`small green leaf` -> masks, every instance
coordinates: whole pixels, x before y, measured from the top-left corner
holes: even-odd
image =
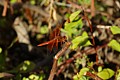
[[[108,79],[112,77],[114,75],[114,71],[108,68],[104,69],[102,70],[104,71],[102,71],[97,74],[100,78],[104,79]]]
[[[39,76],[34,74],[31,74],[29,77],[30,80],[39,80]]]
[[[35,5],[35,0],[31,0],[30,3],[33,5]]]
[[[2,48],[0,46],[0,53],[2,53]]]
[[[120,52],[120,45],[117,41],[113,39],[113,40],[110,41],[108,45],[109,46],[113,49],[119,52]]]
[[[35,67],[35,63],[31,62],[27,60],[25,61],[20,64],[15,68],[12,70],[7,72],[15,73],[19,73],[17,72],[22,73],[26,73],[34,69]]]
[[[73,13],[72,13],[69,18],[70,18],[70,22],[71,22],[79,15],[81,11],[77,11]]]
[[[102,66],[99,66],[98,68],[98,72],[101,72],[102,70]]]
[[[49,32],[47,31],[49,31],[47,26],[45,26],[47,25],[43,26],[40,28],[40,32],[41,34],[45,34]]]
[[[113,34],[120,34],[120,27],[116,26],[112,26],[111,28],[110,26],[110,30],[111,30]]]

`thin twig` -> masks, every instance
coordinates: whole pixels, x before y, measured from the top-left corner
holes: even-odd
[[[6,16],[8,4],[8,0],[4,0],[4,7],[3,11],[2,16]]]
[[[71,43],[72,42],[66,42],[65,47],[64,47],[55,55],[53,65],[51,70],[50,75],[48,79],[49,80],[53,80],[55,73],[56,75],[57,66],[57,62],[60,56],[61,57],[64,53],[69,47]]]
[[[95,6],[94,2],[96,1],[92,0],[91,1],[91,16],[94,17],[95,15]]]
[[[93,45],[96,53],[96,63],[98,63],[98,54],[97,54],[97,50],[95,44],[94,36],[93,36],[93,27],[92,24],[90,23],[90,21],[86,15],[85,12],[84,12],[84,17],[88,23],[90,28],[91,36],[92,36],[92,45]],[[84,11],[84,10],[83,10]]]
[[[28,8],[33,11],[34,11],[44,17],[47,18],[49,17],[49,14],[45,11],[39,7],[37,7],[33,5],[21,3],[19,2],[18,4],[17,2],[15,3],[11,5],[11,6],[14,8],[12,9],[17,8],[15,7],[19,5],[20,7],[21,9],[21,7],[25,9]],[[0,0],[0,5],[3,6],[4,6],[4,0]],[[10,8],[9,4],[7,7],[8,8]]]

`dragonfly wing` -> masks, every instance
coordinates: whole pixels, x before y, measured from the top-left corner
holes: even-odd
[[[36,45],[38,46],[42,46],[50,44],[53,42],[54,42],[55,39],[49,41]]]
[[[50,51],[51,52],[53,48],[56,41],[55,39],[54,41],[47,46],[47,47]]]

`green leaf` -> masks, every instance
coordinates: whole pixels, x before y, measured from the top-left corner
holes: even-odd
[[[25,73],[29,72],[33,70],[35,66],[35,63],[31,62],[27,60],[25,61],[20,64],[15,68],[12,70],[7,72],[15,73],[19,73],[17,72],[21,73]]]
[[[104,71],[102,71],[97,74],[100,78],[104,79],[108,79],[112,77],[114,75],[114,71],[108,68],[104,69],[102,70]]]
[[[35,0],[31,0],[30,3],[33,5],[35,5]]]
[[[110,41],[108,45],[109,46],[113,49],[119,52],[120,52],[120,45],[117,41],[113,39],[113,40]]]
[[[88,38],[87,36],[79,36],[74,39],[72,41],[71,49],[76,49],[80,44],[83,45],[86,41]]]
[[[111,28],[110,26],[110,30],[111,30],[113,34],[120,34],[120,27],[116,26],[112,26]]]
[[[102,70],[102,66],[99,66],[98,68],[98,72],[101,72]]]
[[[74,28],[78,28],[76,27],[82,28],[83,25],[82,20],[82,19],[77,20],[79,21],[69,23],[65,23],[65,30],[68,30]]]
[[[18,1],[16,0],[10,0],[10,4],[11,2],[12,4]]]
[[[2,48],[0,46],[0,53],[2,53]]]
[[[89,71],[89,68],[85,67],[81,69],[79,73],[79,76],[83,76],[85,73],[85,72]]]
[[[70,22],[73,22],[71,21],[75,20],[75,18],[79,15],[81,11],[79,11],[81,10],[77,11],[71,14],[69,18],[70,18]]]
[[[49,31],[47,26],[45,25],[40,28],[40,33],[43,34],[49,33],[47,32]]]
[[[76,49],[79,45],[82,46],[86,46],[91,45],[90,40],[89,42],[87,32],[83,32],[82,36],[74,37],[76,38],[72,40],[72,41],[71,49]]]

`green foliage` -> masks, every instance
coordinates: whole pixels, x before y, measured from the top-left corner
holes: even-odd
[[[98,72],[101,72],[102,70],[102,66],[99,66],[98,68]]]
[[[82,68],[78,74],[73,77],[73,80],[89,80],[89,78],[84,76],[84,75],[88,70],[89,72],[89,68],[85,67],[83,68]]]
[[[116,34],[120,34],[120,27],[116,26],[112,26],[111,28],[110,26],[110,29],[114,35]]]
[[[100,65],[98,68],[98,71],[97,76],[104,80],[106,79],[110,79],[113,75],[114,77],[114,73],[116,73],[111,69],[107,68],[103,69],[102,68]],[[90,68],[85,67],[83,68],[82,68],[78,74],[73,77],[74,80],[89,80],[89,77],[84,76],[87,71],[93,72],[94,74],[95,71],[88,69]]]
[[[77,1],[81,4],[90,4],[91,0],[79,0]]]
[[[34,63],[27,60],[25,61],[20,64],[15,68],[12,70],[7,72],[16,73],[26,73],[32,71],[34,69],[35,65]]]
[[[35,0],[30,0],[30,3],[33,5],[35,5],[36,1],[35,3]]]
[[[120,80],[120,69],[118,70],[117,71],[116,80]]]
[[[10,0],[10,4],[11,2],[12,4],[18,1],[16,0]]]
[[[111,78],[114,74],[114,71],[111,69],[107,68],[105,69],[104,69],[100,72],[97,73],[98,76],[102,79],[107,79]]]
[[[109,46],[113,49],[119,52],[120,52],[120,45],[117,41],[113,39],[113,40],[110,41],[108,45]]]
[[[83,25],[82,20],[78,15],[80,14],[80,11],[75,11],[77,12],[72,13],[69,18],[70,20],[70,22],[66,22],[64,27],[65,28],[60,30],[62,31],[67,34],[65,35],[70,38],[77,36],[81,31],[80,29],[81,29]]]
[[[30,77],[23,77],[23,79],[21,80],[44,80],[45,76],[44,74],[35,75],[37,74],[32,74],[30,75],[28,76]]]
[[[40,33],[43,34],[49,33],[47,32],[49,31],[47,26],[45,25],[40,28]]]
[[[71,49],[75,49],[79,46],[86,46],[91,45],[90,41],[87,39],[89,38],[87,32],[83,32],[81,36],[75,37],[72,41]]]
[[[2,50],[1,46],[0,49],[0,55],[2,51]]]
[[[69,18],[70,20],[70,22],[72,22],[77,18],[81,11],[77,11],[73,13],[72,13]]]
[[[89,78],[85,76],[78,77],[80,76],[78,75],[77,75],[73,77],[73,80],[89,80]]]

